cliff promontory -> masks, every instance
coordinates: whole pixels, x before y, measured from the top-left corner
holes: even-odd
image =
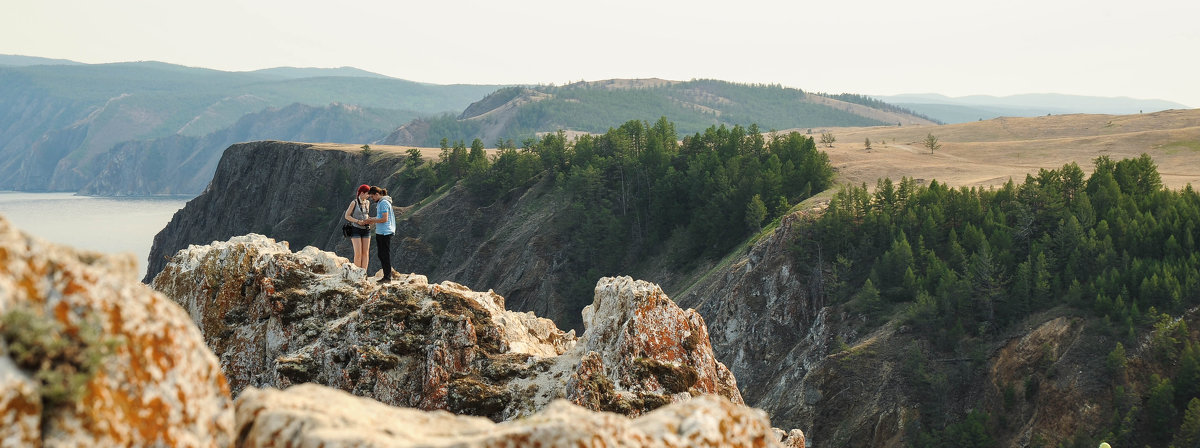
[[[566,400],[557,400],[525,418],[497,424],[485,418],[389,407],[376,401],[311,383],[282,390],[245,388],[234,405],[218,362],[183,309],[135,280],[133,260],[62,248],[18,232],[0,216],[0,446],[415,446],[480,447],[516,444],[554,446],[601,441],[608,446],[663,446],[804,447],[804,434],[772,429],[764,413],[712,394],[669,404],[635,419],[585,409]],[[643,337],[639,327],[698,330],[679,320],[676,327],[647,315],[676,315],[687,319],[651,286],[626,279],[612,279],[615,296],[596,306],[595,317],[627,317],[618,340],[576,338],[531,315],[502,311],[497,295],[470,292],[450,284],[426,286],[425,292],[406,290],[420,282],[374,290],[371,300],[398,301],[388,293],[418,297],[440,287],[453,289],[436,298],[421,296],[419,318],[458,334],[441,333],[451,339],[431,350],[449,356],[436,365],[444,374],[459,377],[453,363],[473,351],[483,357],[502,344],[515,359],[560,359],[585,348],[627,350],[665,348],[664,353],[678,355],[670,341]],[[229,280],[219,273],[254,264],[289,270],[291,275],[331,284],[363,277],[344,260],[312,249],[289,255],[262,246],[257,258],[236,250],[214,249],[220,256],[188,259],[193,270],[214,274],[195,285],[194,295],[214,293],[212,301],[196,302],[199,310],[217,310],[229,297],[204,282]],[[596,370],[589,371],[592,397],[611,397],[614,392],[631,401],[638,394],[612,388],[629,380],[619,374],[629,364],[604,365],[609,356],[589,352]],[[257,296],[269,311],[293,315],[297,311],[280,305],[297,305],[299,289]],[[513,369],[508,374],[516,378],[542,379],[542,386],[529,384],[530,391],[563,383],[550,372]],[[492,388],[472,386],[455,390],[460,398],[490,400]],[[345,309],[340,325],[367,326],[365,309]],[[226,313],[225,319],[258,319],[249,308]],[[633,387],[646,386],[662,378],[657,369]],[[560,364],[554,361],[527,363],[536,370]],[[313,299],[328,300],[337,294],[327,290]],[[303,259],[304,263],[274,263],[272,259]],[[703,359],[706,354],[684,348],[687,355]],[[666,364],[662,355],[642,361]],[[469,331],[477,322],[479,331],[472,342]],[[701,391],[705,384],[698,384],[682,396]],[[280,277],[259,277],[267,286]],[[278,327],[281,322],[265,319],[264,325]],[[372,361],[387,360],[368,350]],[[416,343],[416,338],[401,338],[400,343]],[[493,365],[497,372],[514,363]],[[620,300],[625,292],[638,300]],[[599,380],[612,371],[610,383]],[[392,324],[408,324],[411,320],[399,319]],[[252,282],[234,285],[253,289]]]
[[[423,275],[402,275],[399,281],[381,287],[365,279],[365,272],[332,253],[309,247],[293,253],[287,245],[255,234],[180,251],[155,279],[153,286],[186,308],[219,358],[235,394],[249,387],[283,387],[312,381],[389,404],[424,409],[445,409],[460,414],[487,416],[499,422],[543,410],[553,399],[564,398],[590,409],[636,415],[702,394],[717,394],[735,403],[742,403],[733,375],[714,358],[703,319],[693,311],[679,309],[656,285],[627,278],[602,278],[596,287],[594,303],[584,310],[585,331],[581,337],[560,330],[549,320],[504,309],[504,299],[492,292],[475,292],[455,283],[429,284]]]
[[[400,272],[418,272],[437,282],[446,280],[476,288],[492,288],[504,295],[510,309],[532,312],[556,322],[562,328],[582,330],[581,309],[592,301],[587,295],[569,295],[563,277],[566,254],[565,237],[556,222],[566,205],[548,181],[510,192],[491,204],[478,204],[462,186],[449,187],[424,198],[424,192],[399,188],[408,172],[406,150],[397,147],[371,146],[370,152],[353,145],[271,142],[236,143],[225,151],[210,184],[202,194],[187,203],[155,237],[144,282],[149,283],[175,253],[191,245],[203,245],[250,233],[261,234],[297,247],[314,246],[349,258],[353,253],[348,240],[340,235],[339,222],[356,186],[363,183],[388,187],[397,211],[397,231],[392,243],[393,267]],[[371,274],[378,271],[377,246],[372,243],[369,265]]]
[[[149,283],[175,252],[192,244],[205,244],[252,232],[268,235],[301,247],[309,245],[326,248],[342,247],[346,254],[350,253],[349,243],[341,236],[339,227],[340,217],[353,197],[354,187],[360,184],[383,185],[400,169],[404,155],[398,148],[379,148],[366,151],[355,145],[319,144],[262,141],[232,145],[225,150],[209,185],[202,194],[189,201],[156,236],[149,256],[147,274],[143,281]]]

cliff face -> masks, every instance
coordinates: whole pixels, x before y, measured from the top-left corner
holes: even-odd
[[[275,142],[236,143],[224,152],[209,189],[188,203],[155,238],[144,281],[149,283],[174,253],[192,244],[205,244],[252,232],[287,241],[296,248],[311,245],[349,258],[353,253],[349,241],[340,235],[340,219],[357,185],[364,183],[384,186],[397,185],[406,155],[400,147],[375,146],[368,157],[357,146]],[[475,203],[465,189],[457,186],[418,204],[424,198],[411,196],[413,192],[391,191],[398,215],[396,236],[392,240],[393,266],[398,272],[418,272],[438,281],[447,280],[473,287],[493,288],[506,296],[511,309],[529,311],[553,320],[564,328],[583,329],[580,310],[590,302],[591,297],[566,297],[557,275],[562,266],[563,238],[553,224],[563,204],[553,188],[541,183],[525,191],[512,193],[485,207]],[[377,246],[372,242],[368,272],[378,271]]]
[[[974,409],[995,416],[1007,437],[996,441],[999,446],[1028,446],[1035,437],[1053,445],[1080,434],[1093,434],[1106,424],[1104,412],[1111,412],[1110,383],[1102,360],[1116,342],[1101,332],[1089,331],[1088,319],[1055,309],[1032,317],[1019,326],[980,344],[980,353],[961,359],[939,359],[922,366],[914,365],[914,352],[929,352],[929,347],[895,320],[878,327],[867,326],[868,318],[849,311],[843,305],[822,303],[821,284],[812,281],[818,275],[795,264],[789,247],[811,217],[823,212],[826,203],[816,201],[782,219],[781,224],[724,265],[713,270],[685,292],[676,294],[682,307],[694,307],[708,322],[714,351],[739,380],[746,403],[767,411],[777,426],[804,428],[811,440],[835,446],[903,446],[914,439],[913,429],[936,430],[915,425],[923,412],[944,412],[961,416]],[[946,408],[937,410],[922,409],[921,402],[932,397]],[[1146,356],[1146,345],[1131,351],[1131,360]]]
[[[0,216],[0,423],[0,441],[7,446],[220,446],[230,444],[233,425],[233,405],[224,375],[185,311],[159,293],[137,282],[132,258],[106,256],[55,246],[17,232]]]
[[[403,275],[398,282],[380,288],[344,258],[309,247],[293,254],[286,245],[255,234],[180,251],[152,284],[187,309],[217,355],[235,394],[249,387],[282,387],[311,381],[398,406],[448,410],[460,414],[486,416],[499,421],[532,414],[559,397],[591,409],[637,415],[700,394],[718,394],[735,403],[742,403],[733,375],[714,358],[703,320],[693,311],[680,310],[654,285],[625,278],[604,278],[597,284],[595,302],[583,311],[588,330],[580,337],[561,331],[545,318],[504,310],[504,299],[492,292],[479,293],[450,282],[430,285],[422,275]]]
[[[192,244],[204,244],[252,232],[268,235],[301,247],[308,245],[337,249],[339,253],[352,254],[350,243],[339,233],[342,215],[354,196],[354,190],[359,184],[385,185],[401,166],[404,152],[396,148],[381,148],[365,152],[355,145],[311,144],[265,141],[232,145],[224,152],[210,185],[205,192],[188,202],[156,236],[149,256],[147,274],[143,281],[149,283],[175,252]]]

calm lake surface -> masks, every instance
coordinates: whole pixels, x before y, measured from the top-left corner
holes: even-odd
[[[77,196],[72,193],[36,193],[0,191],[0,215],[21,230],[51,242],[106,253],[133,253],[138,261],[139,278],[144,275],[154,236],[165,227],[175,212],[182,208],[190,198],[179,197],[157,198],[116,198]]]

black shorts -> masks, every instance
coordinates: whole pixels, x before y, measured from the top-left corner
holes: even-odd
[[[350,228],[350,233],[349,238],[370,238],[370,230],[365,228],[360,228],[352,226]]]

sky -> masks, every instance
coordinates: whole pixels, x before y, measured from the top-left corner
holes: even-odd
[[[880,95],[935,92],[949,96],[1048,93],[1168,100],[1200,108],[1200,0],[1020,0],[980,2],[956,0],[692,1],[618,0],[581,2],[532,0],[482,1],[442,0],[407,1],[211,0],[186,2],[155,0],[0,0],[0,53],[99,63],[149,60],[229,71],[243,71],[274,67],[354,67],[402,79],[439,84],[558,84],[616,78],[715,79],[738,82],[779,84],[814,92]]]

